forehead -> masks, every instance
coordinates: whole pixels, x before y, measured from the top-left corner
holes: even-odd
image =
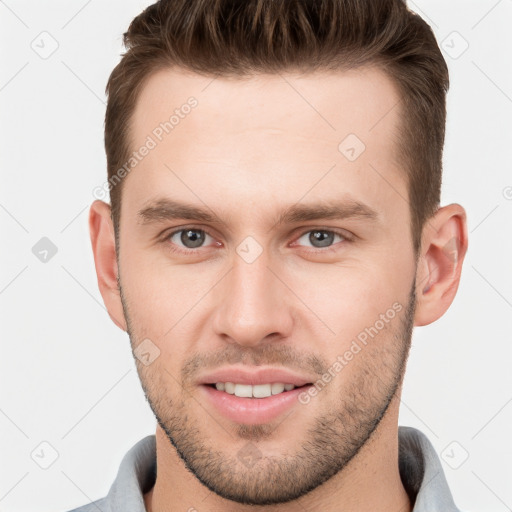
[[[334,183],[342,190],[361,193],[362,185],[369,199],[390,198],[394,194],[407,195],[396,157],[396,136],[400,118],[400,98],[395,84],[383,71],[375,67],[363,67],[354,70],[339,72],[260,74],[250,77],[234,78],[203,76],[178,68],[161,70],[150,76],[140,93],[132,119],[130,130],[131,150],[138,152],[145,145],[151,147],[129,172],[124,189],[132,206],[136,207],[152,197],[184,193],[195,202],[202,197],[209,197],[209,204],[216,204],[211,196],[214,189],[222,193],[224,203],[227,195],[237,196],[241,203],[262,194],[270,198],[280,196],[287,202],[296,202],[303,194],[318,195],[333,190]],[[383,192],[383,179],[392,185]],[[333,167],[337,171],[322,179]]]
[[[152,74],[147,80],[138,98],[132,121],[131,129],[135,139],[150,132],[163,121],[168,120],[175,109],[180,110],[192,96],[197,100],[200,115],[188,116],[186,122],[181,123],[181,132],[186,130],[203,131],[202,135],[208,137],[208,128],[221,128],[227,131],[238,131],[246,129],[286,130],[290,135],[337,141],[346,132],[358,134],[361,139],[368,139],[371,132],[380,126],[382,135],[397,124],[399,96],[396,86],[386,73],[376,66],[364,66],[353,70],[334,72],[259,74],[248,77],[203,76],[180,68],[164,69]],[[205,126],[204,121],[207,116],[211,125]],[[308,121],[297,126],[296,120]]]

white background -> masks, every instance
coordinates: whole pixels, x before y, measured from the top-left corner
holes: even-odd
[[[87,224],[93,189],[106,181],[103,133],[106,81],[122,50],[121,37],[132,18],[151,2],[139,0],[79,1],[0,0],[1,65],[0,70],[0,223],[2,231],[0,291],[1,325],[0,398],[0,511],[65,511],[106,495],[125,452],[142,437],[154,433],[156,422],[144,398],[130,350],[128,337],[108,317],[97,287]],[[512,508],[512,374],[511,369],[512,295],[512,51],[512,0],[417,0],[408,4],[432,25],[449,66],[451,75],[444,168],[443,203],[458,202],[467,209],[470,243],[458,295],[448,312],[434,325],[415,329],[399,423],[422,429],[443,459],[443,467],[456,502],[462,510],[503,512]],[[31,250],[42,237],[48,237],[59,251],[45,264]],[[48,469],[41,469],[30,454],[44,452],[48,463],[53,450],[41,442],[49,443],[59,456]],[[58,43],[56,51],[44,60],[31,46],[44,45],[46,51]],[[470,47],[459,57],[466,40]]]

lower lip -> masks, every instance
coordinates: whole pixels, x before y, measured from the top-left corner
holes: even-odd
[[[237,423],[246,424],[262,424],[267,423],[275,419],[295,405],[299,404],[298,397],[302,392],[307,392],[311,385],[305,386],[298,388],[265,398],[244,398],[221,391],[209,385],[201,385],[200,387],[211,402],[219,412],[229,419]]]

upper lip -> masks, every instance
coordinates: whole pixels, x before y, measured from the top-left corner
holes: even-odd
[[[254,385],[272,383],[277,383],[292,384],[298,387],[303,385],[313,383],[312,379],[298,375],[286,369],[278,368],[262,368],[249,370],[238,367],[226,367],[212,372],[202,377],[199,381],[200,384],[215,384],[221,382],[228,382]]]

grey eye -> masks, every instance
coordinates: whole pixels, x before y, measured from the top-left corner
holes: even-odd
[[[174,239],[179,234],[179,240],[184,247],[190,249],[200,247],[202,246],[205,240],[208,235],[204,231],[197,229],[184,229],[174,232],[170,238],[173,243],[177,243]]]
[[[302,238],[307,237],[308,242],[312,244],[313,247],[317,248],[328,247],[334,243],[334,238],[339,236],[340,240],[344,239],[342,236],[332,231],[324,230],[312,230],[303,234],[298,240],[300,241]]]

